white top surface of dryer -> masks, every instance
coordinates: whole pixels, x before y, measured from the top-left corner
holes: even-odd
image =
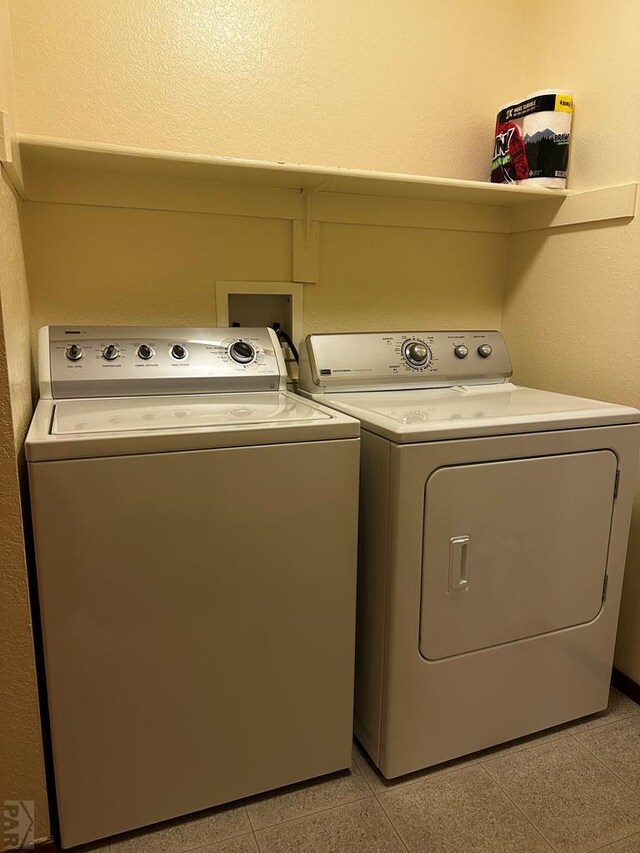
[[[518,386],[511,383],[414,390],[370,392],[342,392],[314,395],[314,399],[360,420],[365,429],[399,443],[451,439],[461,437],[508,434],[640,422],[640,411],[630,407]]]

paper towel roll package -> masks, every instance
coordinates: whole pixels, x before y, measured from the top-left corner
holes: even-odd
[[[491,182],[510,183],[541,186],[563,190],[566,186],[573,104],[572,93],[557,89],[548,89],[533,93],[524,100],[503,105],[498,112],[495,135],[494,151],[491,170]]]

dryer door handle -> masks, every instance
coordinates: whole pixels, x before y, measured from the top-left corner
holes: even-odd
[[[469,558],[470,536],[456,536],[450,538],[449,563],[449,592],[459,592],[466,591],[469,587]]]

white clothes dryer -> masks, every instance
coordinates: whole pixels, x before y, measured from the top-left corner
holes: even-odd
[[[637,409],[512,385],[510,360],[502,335],[494,330],[310,335],[301,353],[300,388],[305,395],[359,419],[362,427],[360,537],[355,727],[357,736],[384,775],[392,778],[598,711],[607,705],[640,434],[640,413]]]
[[[359,435],[358,421],[286,391],[286,372],[278,339],[268,329],[91,327],[71,326],[42,329],[39,349],[41,396],[26,440],[57,807],[63,847],[70,847],[350,766],[352,734]]]

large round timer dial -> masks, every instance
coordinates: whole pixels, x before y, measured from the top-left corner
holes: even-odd
[[[409,366],[413,368],[422,368],[428,366],[432,357],[431,349],[422,340],[408,340],[403,344],[402,353]]]
[[[243,364],[248,364],[254,361],[256,356],[256,352],[253,346],[246,341],[238,340],[231,344],[229,348],[229,354],[236,363]]]

